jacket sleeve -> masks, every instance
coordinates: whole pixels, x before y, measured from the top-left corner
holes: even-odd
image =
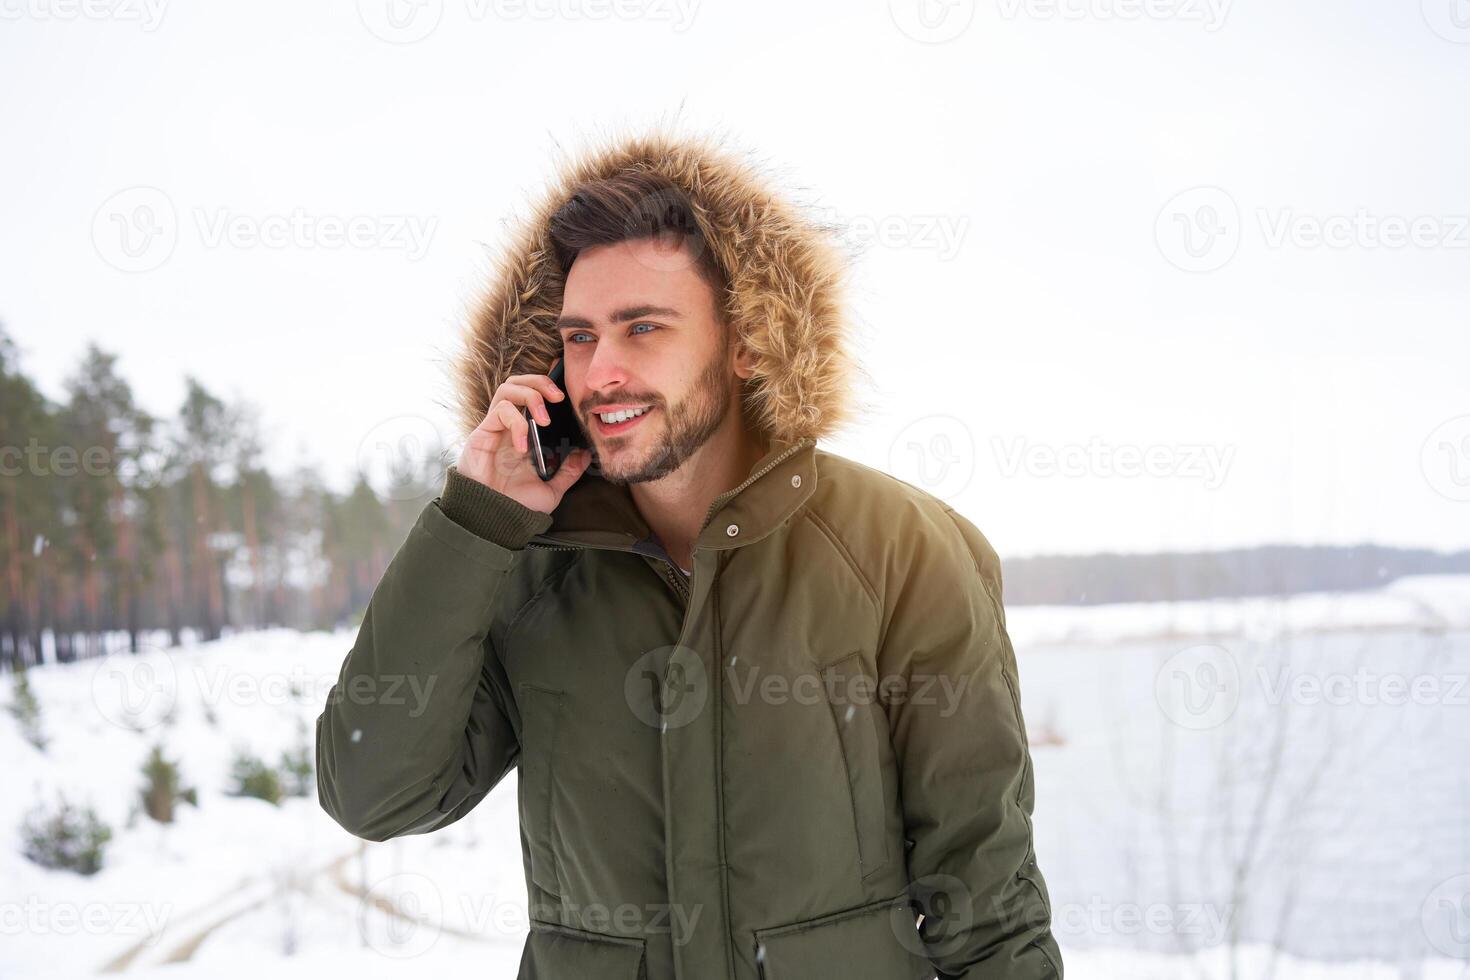
[[[943,980],[1058,980],[1063,976],[1060,952],[1051,931],[1050,899],[1035,857],[1031,822],[1034,800],[1032,768],[1020,705],[1016,661],[1004,622],[999,561],[988,542],[969,521],[944,504],[924,519],[931,524],[918,534],[885,626],[879,655],[880,683],[891,683],[899,694],[885,699],[900,778],[911,898],[924,916],[919,932],[926,953]]]
[[[401,835],[425,833],[453,823],[478,804],[515,764],[520,749],[507,709],[509,685],[487,636],[497,595],[529,538],[550,526],[551,518],[462,475],[451,465],[442,494],[426,504],[372,593],[360,628],[316,723],[316,756],[319,803],[347,832],[377,842]]]

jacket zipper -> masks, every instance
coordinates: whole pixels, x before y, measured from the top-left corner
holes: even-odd
[[[690,599],[690,591],[687,585],[682,581],[683,575],[670,559],[658,559],[665,568],[664,578],[686,605]],[[593,546],[552,545],[533,541],[529,541],[526,546],[552,550],[580,551]],[[607,550],[629,550],[627,549],[603,549]]]
[[[669,582],[674,586],[675,590],[687,604],[690,598],[689,590],[683,579],[683,573],[677,569],[671,561],[660,559],[666,567],[666,575]]]
[[[751,474],[738,486],[716,497],[712,502],[699,529],[701,533],[707,526],[722,503],[742,491],[802,448],[802,441],[797,441],[785,451],[773,459],[759,470]],[[659,558],[660,562],[665,566],[665,578],[687,605],[691,595],[691,591],[687,583],[683,581],[683,575],[670,558]],[[555,550],[581,550],[591,546],[553,545],[529,540],[526,546]],[[609,549],[611,550],[632,551],[632,549]]]

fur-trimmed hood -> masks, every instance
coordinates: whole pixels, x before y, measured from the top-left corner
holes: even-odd
[[[770,442],[786,443],[832,435],[854,416],[853,380],[859,370],[848,349],[849,313],[842,294],[847,265],[831,228],[806,216],[798,206],[775,195],[753,163],[721,147],[713,137],[677,136],[660,128],[632,137],[604,138],[564,161],[528,220],[522,220],[497,254],[494,270],[469,319],[461,351],[452,363],[461,435],[467,435],[485,418],[493,392],[512,373],[545,373],[562,349],[555,323],[562,307],[564,282],[547,231],[549,219],[583,182],[627,171],[648,171],[665,177],[686,195],[711,248],[728,275],[729,291],[725,307],[737,339],[754,354],[754,374],[744,388],[744,413],[749,425]]]

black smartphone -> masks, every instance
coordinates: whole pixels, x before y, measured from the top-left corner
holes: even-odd
[[[576,448],[589,448],[566,389],[564,378],[564,359],[559,359],[556,365],[548,372],[548,376],[566,396],[557,401],[545,400],[550,424],[542,426],[532,417],[529,407],[523,406],[522,413],[530,425],[529,452],[538,476],[544,481],[550,480],[564,459]]]

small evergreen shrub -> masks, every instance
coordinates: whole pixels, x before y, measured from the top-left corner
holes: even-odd
[[[45,751],[48,741],[41,727],[41,707],[30,685],[28,672],[24,664],[18,660],[13,676],[12,700],[7,706],[9,711],[17,720],[22,730],[23,737],[40,751]]]
[[[254,797],[279,805],[284,794],[280,774],[262,760],[245,749],[237,749],[232,762],[232,777],[234,784],[228,795]]]
[[[99,819],[91,806],[78,807],[68,802],[60,793],[54,809],[39,802],[25,817],[21,830],[24,857],[44,867],[69,870],[85,875],[95,874],[102,866],[105,847],[112,835],[111,829]]]
[[[306,722],[298,716],[297,723],[297,736],[295,746],[291,749],[282,753],[280,766],[287,793],[292,796],[303,797],[313,797],[316,791],[314,748],[308,736],[308,728]]]
[[[154,745],[143,766],[144,784],[141,790],[142,809],[154,820],[164,823],[172,823],[175,803],[181,800],[197,806],[197,794],[194,788],[182,786],[177,763],[164,757],[161,745]]]

